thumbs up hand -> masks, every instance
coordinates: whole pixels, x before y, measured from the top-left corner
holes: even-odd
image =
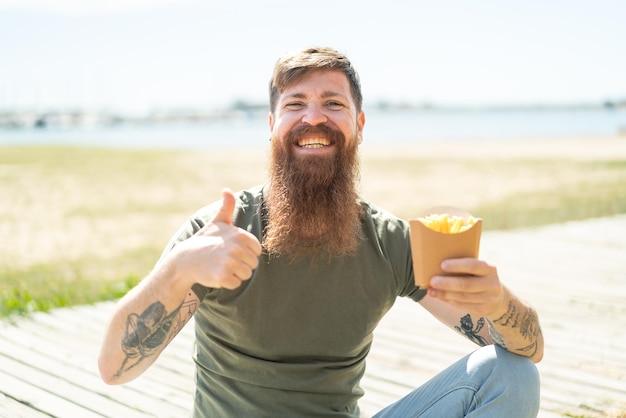
[[[254,269],[258,266],[258,258],[261,253],[261,245],[256,236],[232,224],[232,219],[235,206],[235,198],[231,190],[225,189],[222,192],[222,205],[212,220],[193,236],[177,245],[172,252],[170,260],[174,269],[174,273],[177,278],[187,281],[191,284],[198,283],[208,287],[234,289],[240,286],[242,281],[250,278]]]
[[[220,208],[214,217],[211,223],[224,223],[232,226],[232,220],[233,214],[235,207],[235,198],[233,193],[228,189],[224,189],[222,192],[222,204]]]

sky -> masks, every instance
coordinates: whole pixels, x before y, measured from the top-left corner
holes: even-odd
[[[626,99],[626,0],[327,0],[305,1],[289,0],[0,0],[0,110],[59,110],[75,108],[144,114],[156,110],[222,109],[239,100],[266,104],[268,81],[277,58],[285,52],[313,45],[331,46],[351,58],[360,75],[366,105],[383,101],[438,105],[469,106],[601,103]]]

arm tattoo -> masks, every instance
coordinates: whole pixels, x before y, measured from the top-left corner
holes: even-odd
[[[504,339],[500,333],[496,331],[491,322],[488,322],[489,326],[489,334],[493,342],[498,345],[504,348],[507,348],[506,344],[504,340]]]
[[[509,301],[508,309],[505,314],[493,321],[494,324],[498,324],[503,327],[519,328],[520,335],[525,339],[532,340],[536,338],[540,331],[537,316],[533,309],[528,308],[525,312],[518,312],[517,306],[515,305],[513,301]]]
[[[460,327],[455,325],[455,329],[460,333],[464,335],[473,342],[481,346],[487,346],[487,341],[483,337],[478,334],[483,327],[485,322],[484,318],[479,318],[475,329],[474,327],[471,315],[468,313],[460,319]]]
[[[492,322],[503,327],[517,328],[522,338],[531,342],[529,345],[516,349],[519,351],[528,352],[532,355],[538,350],[537,341],[537,336],[541,333],[537,316],[533,309],[529,308],[524,312],[519,312],[517,306],[514,301],[510,301],[508,307],[507,312]],[[494,342],[504,347],[506,347],[500,334],[495,330],[493,326],[490,326],[490,334]]]
[[[132,313],[127,318],[125,334],[122,340],[122,349],[126,356],[115,377],[121,376],[124,372],[133,368],[144,359],[158,353],[161,347],[168,344],[190,318],[195,310],[196,301],[185,301],[171,313],[167,313],[163,304],[157,300],[149,306],[140,314]]]

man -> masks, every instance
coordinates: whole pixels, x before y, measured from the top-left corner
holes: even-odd
[[[225,188],[221,201],[200,210],[176,235],[151,273],[121,300],[107,328],[99,360],[102,379],[109,384],[125,383],[143,372],[194,314],[196,327],[196,373],[194,417],[359,417],[358,400],[364,393],[359,385],[375,326],[399,296],[412,298],[443,322],[483,346],[401,400],[380,412],[376,417],[530,417],[538,414],[539,386],[535,363],[542,358],[543,341],[535,310],[512,294],[499,280],[495,267],[474,258],[445,260],[441,267],[448,275],[432,277],[428,291],[415,287],[407,223],[361,200],[357,194],[358,152],[365,123],[359,77],[346,57],[329,48],[311,48],[286,55],[277,62],[270,86],[271,155],[268,184],[234,194]],[[486,325],[467,328],[467,323]]]

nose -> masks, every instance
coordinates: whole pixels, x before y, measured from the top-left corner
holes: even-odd
[[[306,109],[302,118],[302,122],[314,126],[328,122],[327,121],[327,118],[322,108],[316,105],[312,104],[306,107]]]

